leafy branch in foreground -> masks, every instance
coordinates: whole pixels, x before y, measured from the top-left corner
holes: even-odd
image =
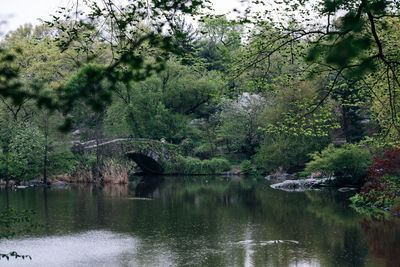
[[[87,54],[87,62],[92,62],[94,58],[101,56],[104,52],[100,47],[106,48],[110,53],[107,62],[103,62],[102,67],[94,71],[83,70],[83,75],[91,79],[90,84],[98,84],[107,83],[113,85],[119,82],[127,83],[131,81],[143,81],[154,73],[159,73],[165,68],[165,64],[171,53],[179,54],[180,49],[176,46],[173,37],[173,25],[176,17],[187,15],[196,15],[202,8],[206,8],[207,0],[201,0],[191,1],[187,0],[181,1],[154,0],[150,1],[127,1],[126,5],[121,6],[115,1],[104,1],[100,4],[94,0],[84,1],[87,12],[78,12],[79,0],[74,7],[61,9],[58,16],[53,16],[53,21],[46,23],[58,32],[55,41],[62,51],[73,49]],[[94,95],[66,95],[68,104],[67,109],[75,103],[76,99],[81,98],[87,101],[90,107],[95,111],[103,111],[106,102],[111,99],[111,94],[99,91],[98,88],[94,88]],[[111,92],[116,90],[114,86],[110,86]],[[80,93],[86,92],[85,87]],[[151,56],[152,60],[147,59]]]
[[[264,5],[263,12],[256,12],[254,16],[245,18],[249,21],[253,21],[255,25],[250,44],[254,47],[247,59],[238,64],[237,75],[264,62],[271,62],[276,54],[281,54],[290,59],[302,56],[310,67],[303,70],[313,74],[324,73],[336,74],[349,79],[360,79],[373,86],[367,86],[376,100],[376,104],[384,103],[388,119],[380,124],[396,133],[396,136],[400,135],[400,123],[398,93],[400,89],[400,80],[398,72],[400,61],[398,46],[400,39],[398,23],[400,18],[400,3],[396,0],[381,1],[377,0],[321,1],[299,1],[275,1],[275,5],[267,5],[267,1],[253,1],[254,3]],[[326,101],[333,91],[328,89],[321,101]],[[380,79],[376,73],[385,73],[385,79]],[[332,89],[340,80],[335,79]],[[318,101],[317,108],[322,105]],[[269,10],[266,6],[272,6]]]
[[[86,68],[79,74],[91,78],[92,85],[105,83],[113,85],[118,82],[142,81],[153,74],[163,70],[170,53],[179,54],[180,49],[175,45],[173,27],[175,18],[179,16],[192,15],[198,15],[200,10],[207,7],[209,0],[186,0],[182,1],[158,0],[127,1],[126,5],[121,6],[115,1],[110,0],[100,2],[91,0],[87,1],[76,1],[72,7],[62,7],[48,24],[52,37],[50,42],[55,42],[62,52],[74,51],[80,59],[75,62],[79,68],[89,63],[96,63],[95,60],[100,60],[102,67],[95,70]],[[43,83],[38,82],[31,86],[30,90],[25,90],[20,82],[21,74],[18,68],[12,67],[15,56],[11,51],[12,47],[0,48],[0,96],[11,100],[15,104],[20,104],[26,99],[33,99],[39,107],[54,111],[57,110],[67,115],[72,105],[76,105],[77,101],[82,100],[88,102],[91,109],[98,112],[104,110],[104,102],[110,102],[112,96],[97,86],[90,88],[94,92],[89,95],[82,93],[86,91],[84,86],[80,86],[80,95],[66,93],[64,86],[60,86],[55,94],[48,94]],[[63,130],[68,130],[70,126],[70,121],[66,120]],[[110,54],[103,58],[105,51]],[[153,60],[147,60],[150,54]],[[114,87],[110,86],[111,91],[115,91]]]
[[[0,259],[2,258],[6,258],[8,260],[13,257],[16,259],[19,258],[25,259],[26,258],[32,259],[31,256],[27,255],[21,255],[14,251],[6,254],[0,253]]]

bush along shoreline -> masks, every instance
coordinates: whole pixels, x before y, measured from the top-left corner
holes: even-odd
[[[387,216],[400,216],[400,148],[396,147],[386,148],[377,148],[374,146],[369,147],[363,144],[345,144],[337,148],[331,144],[321,151],[310,154],[311,161],[306,164],[305,170],[297,175],[292,175],[279,171],[280,175],[273,174],[266,176],[266,179],[278,181],[270,187],[291,191],[303,191],[318,188],[321,183],[326,186],[344,189],[352,189],[359,188],[360,192],[349,198],[352,202],[351,207],[360,213],[377,217],[384,215]],[[250,172],[250,162],[244,162],[243,166],[245,171]],[[322,178],[327,177],[325,182]],[[315,174],[319,175],[315,179]],[[308,179],[304,179],[306,174]]]
[[[65,186],[71,183],[93,183],[116,184],[127,184],[129,181],[129,177],[134,171],[135,164],[129,161],[110,158],[102,161],[100,166],[97,169],[95,156],[83,156],[76,157],[73,155],[67,159],[70,163],[67,169],[63,164],[52,170],[48,175],[45,183],[41,172],[36,172],[34,177],[18,176],[9,176],[8,182],[6,179],[0,179],[0,187],[11,187],[23,188],[31,186],[34,187]]]
[[[43,181],[43,177],[38,173],[35,179],[24,179],[24,176],[19,179],[9,179],[8,183],[8,187],[15,187],[24,188],[30,186],[38,187],[55,186],[65,186],[69,184],[80,183],[121,184],[125,184],[129,183],[129,177],[141,172],[137,169],[137,165],[133,161],[110,158],[102,160],[100,167],[96,167],[96,158],[92,155],[87,156],[82,156],[74,158],[73,166],[70,166],[68,172],[58,171],[48,177],[46,185]],[[171,162],[166,162],[163,175],[221,175],[231,172],[231,163],[225,158],[219,157],[203,160],[197,158],[179,156]],[[6,186],[6,180],[2,179],[0,183],[1,188]]]
[[[184,157],[180,156],[173,162],[169,162],[165,163],[164,174],[169,175],[214,175],[221,174],[231,169],[231,164],[227,159],[223,158],[214,158],[207,160],[202,160],[198,158],[190,157]]]
[[[384,149],[378,150],[378,155],[373,158],[373,164],[368,169],[368,176],[366,182],[362,187],[360,192],[349,199],[353,202],[352,207],[358,211],[364,213],[374,213],[374,211],[369,208],[387,211],[396,216],[400,216],[400,148],[393,148],[389,149]]]
[[[330,145],[320,152],[311,153],[312,160],[306,164],[306,168],[305,171],[310,173],[321,172],[322,176],[327,177],[336,177],[332,182],[336,187],[348,186],[350,185],[360,187],[362,186],[367,175],[367,170],[371,162],[372,155],[368,149],[359,145],[353,144],[346,144],[340,147],[335,147]]]

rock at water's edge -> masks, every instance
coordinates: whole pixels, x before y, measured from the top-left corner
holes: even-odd
[[[339,192],[344,192],[342,193],[347,192],[357,190],[357,188],[343,187],[338,189]]]
[[[334,177],[330,177],[332,178],[328,178],[314,179],[314,178],[299,180],[287,180],[283,182],[274,184],[271,185],[271,188],[278,189],[291,192],[291,191],[295,191],[299,192],[309,190],[317,189],[323,185],[324,185],[335,179]]]
[[[280,181],[292,180],[296,178],[297,177],[296,174],[280,173],[282,174],[277,175],[272,174],[265,177],[266,180],[271,181],[271,180]]]
[[[52,183],[51,186],[54,187],[64,187],[69,185],[67,182],[63,181],[59,181]]]

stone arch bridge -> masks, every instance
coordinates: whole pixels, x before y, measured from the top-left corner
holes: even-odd
[[[163,174],[166,168],[166,164],[173,162],[181,155],[181,151],[180,146],[155,140],[139,138],[120,138],[118,139],[109,139],[93,140],[86,142],[81,142],[77,141],[73,142],[72,152],[76,154],[85,154],[92,153],[97,150],[98,150],[101,155],[105,157],[119,157],[121,158],[126,157],[134,161],[141,169],[144,173],[159,174]]]

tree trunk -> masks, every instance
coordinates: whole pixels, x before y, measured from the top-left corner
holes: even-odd
[[[5,172],[6,188],[6,190],[9,186],[9,181],[8,166],[9,161],[8,156],[8,150],[4,152],[6,152],[6,161]]]
[[[99,141],[101,136],[100,129],[100,120],[102,115],[101,114],[97,114],[95,129],[96,147],[96,168],[94,177],[94,181],[95,183],[97,179],[100,179],[100,184],[104,184],[104,180],[101,171],[101,150],[99,146],[100,142]]]
[[[43,175],[43,183],[46,184],[47,184],[47,171],[48,155],[47,156],[48,152],[47,137],[48,136],[45,136],[45,145],[44,158]]]
[[[46,184],[47,184],[47,175],[48,157],[48,122],[46,119],[45,123],[44,134],[44,154],[43,171],[43,183]]]

